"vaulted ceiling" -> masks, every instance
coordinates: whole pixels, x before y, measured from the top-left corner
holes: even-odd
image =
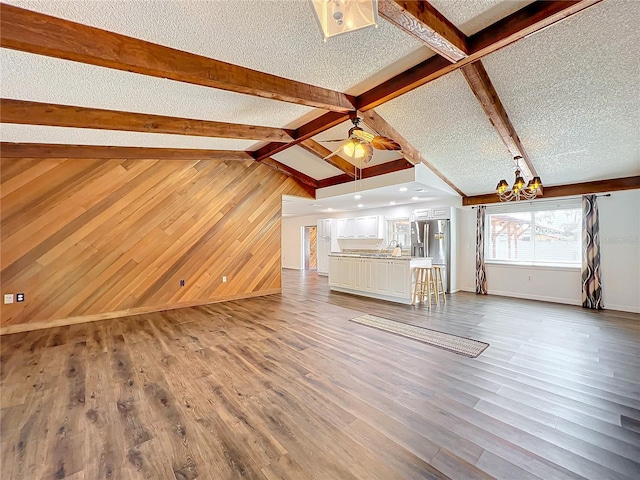
[[[541,176],[546,188],[578,183],[618,179],[606,188],[637,188],[640,171],[640,60],[638,56],[640,4],[637,0],[525,1],[475,0],[439,0],[423,1],[379,0],[380,25],[322,41],[309,0],[241,1],[32,1],[11,0],[1,5],[2,156],[174,158],[186,157],[255,159],[296,178],[311,190],[352,181],[356,171],[347,158],[329,154],[339,145],[326,140],[346,138],[353,114],[362,116],[367,130],[392,137],[404,146],[401,152],[377,152],[362,173],[365,178],[408,169],[420,162],[428,167],[455,192],[472,202],[488,201],[498,179],[511,177],[513,156],[522,155],[526,169]]]

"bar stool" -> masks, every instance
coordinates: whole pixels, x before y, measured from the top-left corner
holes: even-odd
[[[417,267],[415,270],[415,283],[412,301],[411,305],[415,305],[418,302],[426,302],[429,308],[431,307],[431,297],[433,296],[437,304],[438,300],[437,291],[434,274],[433,267]]]
[[[439,298],[440,294],[442,295],[443,303],[446,304],[446,293],[445,289],[443,285],[442,272],[442,267],[438,266],[433,266],[432,269],[433,269],[435,290],[436,304],[439,304]]]

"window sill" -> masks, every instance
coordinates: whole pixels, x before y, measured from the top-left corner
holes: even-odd
[[[545,263],[531,263],[523,262],[519,263],[513,262],[485,261],[485,264],[493,267],[506,268],[520,268],[544,270],[563,271],[573,271],[573,272],[581,270],[581,266],[575,265],[543,264]]]

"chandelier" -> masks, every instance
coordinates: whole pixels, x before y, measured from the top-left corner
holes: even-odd
[[[501,180],[495,188],[501,202],[525,200],[531,200],[542,194],[542,190],[543,186],[540,177],[536,176],[528,182],[526,186],[520,170],[519,162],[523,158],[520,156],[514,157],[515,167],[515,180],[512,188],[510,189],[506,180]]]

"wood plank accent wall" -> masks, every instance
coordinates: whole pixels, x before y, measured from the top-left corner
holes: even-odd
[[[192,160],[56,159],[2,158],[1,163],[1,263],[2,293],[25,293],[26,302],[1,305],[0,334],[137,313],[273,293],[281,290],[280,242],[282,194],[309,196],[295,180],[255,161]],[[222,283],[222,275],[227,275],[227,283]]]

